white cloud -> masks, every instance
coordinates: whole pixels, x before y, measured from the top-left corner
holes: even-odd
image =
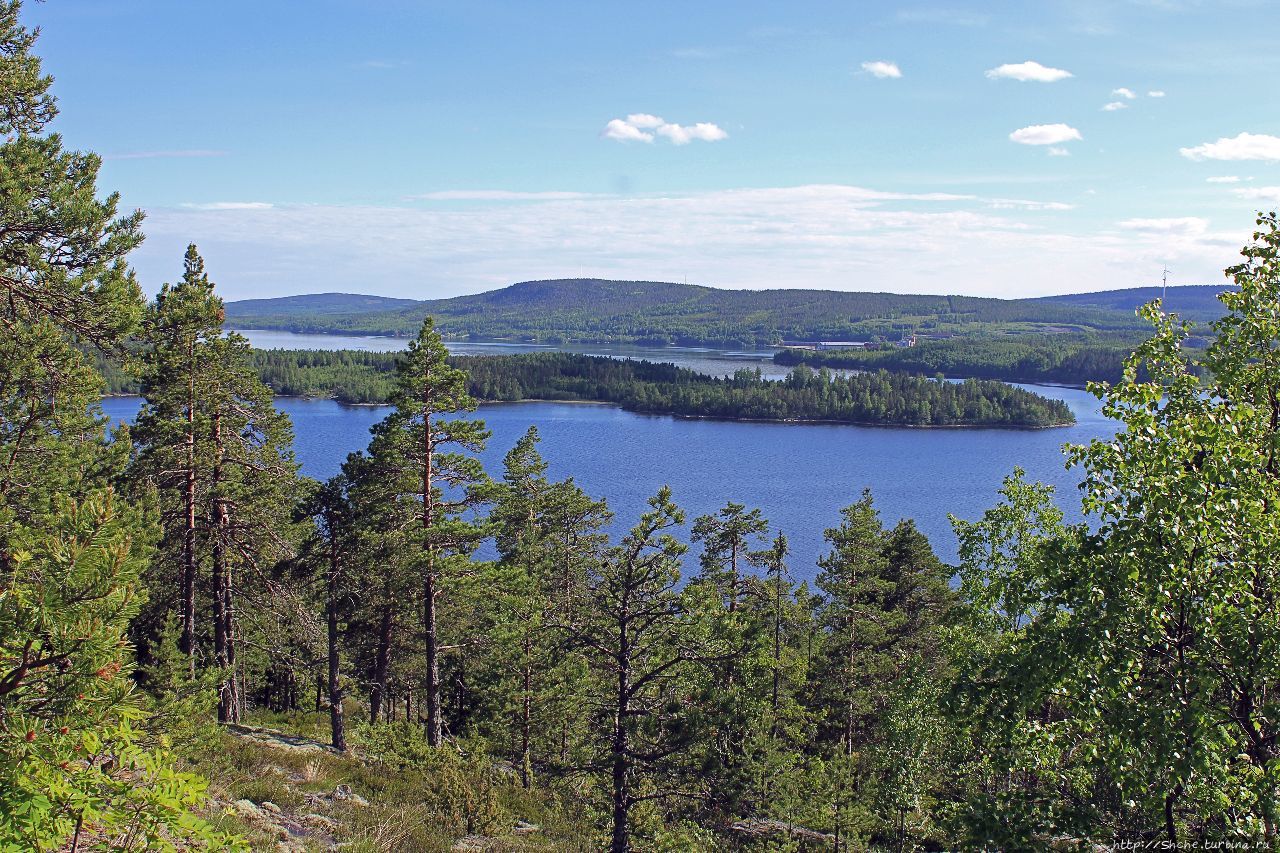
[[[1280,186],[1267,186],[1269,187],[1242,188],[1233,190],[1234,194],[1240,198],[1255,201],[1261,201],[1269,204],[1280,205]]]
[[[1229,175],[1231,176],[1215,176],[1206,178],[1206,182],[1220,184],[1237,183],[1241,180],[1239,176]]]
[[[683,125],[667,122],[661,117],[645,113],[630,114],[624,119],[614,119],[609,122],[602,133],[603,137],[623,142],[634,141],[652,142],[656,135],[666,138],[676,145],[685,145],[696,140],[708,142],[720,141],[728,137],[728,133],[714,123],[706,122],[699,122],[692,125]]]
[[[1128,104],[1121,101],[1114,101],[1106,104],[1102,107],[1102,111],[1107,111],[1109,112],[1121,110],[1128,108]]]
[[[888,78],[895,79],[903,76],[899,66],[895,63],[887,61],[869,61],[861,63],[861,69],[877,78],[884,79]]]
[[[536,191],[532,192],[499,190],[444,190],[408,196],[406,200],[451,201],[457,200],[466,201],[543,201],[585,199],[596,197],[597,194],[567,191]]]
[[[264,210],[273,208],[274,204],[263,202],[214,202],[212,203],[184,203],[182,207],[195,210],[212,211],[232,211],[255,210]]]
[[[1011,79],[1026,82],[1053,82],[1072,77],[1072,73],[1063,69],[1047,67],[1037,62],[1029,60],[1021,63],[1011,64],[1004,64],[985,72],[985,76],[991,79]]]
[[[1074,140],[1081,140],[1082,136],[1078,130],[1068,125],[1060,123],[1041,125],[1033,125],[1016,130],[1009,134],[1009,139],[1017,143],[1029,145],[1054,145]]]
[[[1130,89],[1125,87],[1121,87],[1112,90],[1112,95],[1131,100],[1137,97],[1136,93]]]
[[[1070,156],[1070,152],[1068,149],[1057,146],[1053,146],[1048,149],[1047,152],[1049,156],[1060,157],[1065,157]]]
[[[1151,90],[1147,92],[1147,96],[1151,98],[1162,98],[1166,96],[1166,93],[1162,90]]]
[[[710,142],[718,141],[727,138],[728,134],[718,126],[712,123],[702,122],[689,126],[665,123],[658,126],[656,133],[671,140],[675,145],[683,145],[695,140]]]
[[[656,128],[666,123],[662,118],[650,114],[642,113],[630,114],[625,118],[625,123],[635,128],[646,129]]]
[[[1252,134],[1243,132],[1232,138],[1222,137],[1215,142],[1179,149],[1182,156],[1195,161],[1206,160],[1238,161],[1245,160],[1280,161],[1280,137],[1263,134]]]
[[[611,119],[602,132],[602,137],[622,142],[639,141],[649,143],[653,142],[654,135],[641,130],[621,119]]]

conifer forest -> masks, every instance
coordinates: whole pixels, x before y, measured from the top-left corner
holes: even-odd
[[[430,316],[402,354],[259,352],[226,327],[225,305],[196,245],[175,261],[172,283],[141,281],[128,260],[143,239],[144,220],[99,183],[100,156],[70,148],[49,127],[58,107],[19,2],[0,1],[0,851],[277,850],[837,851],[1186,849],[1216,843],[1280,850],[1280,220],[1266,213],[1233,267],[1219,319],[1195,328],[1154,301],[1141,310],[1142,333],[1105,381],[1089,384],[1119,432],[1066,453],[1084,483],[1078,498],[1029,480],[1010,458],[1004,486],[980,519],[952,519],[961,559],[945,565],[912,521],[885,522],[870,491],[851,494],[816,566],[796,566],[783,531],[756,509],[748,481],[714,512],[692,518],[665,487],[634,517],[618,518],[605,499],[550,473],[534,426],[489,469],[477,457],[490,440],[479,402],[531,398],[603,401],[654,414],[931,425],[1048,426],[1072,419],[1065,405],[989,379],[944,383],[943,353],[919,370],[867,355],[875,372],[842,376],[803,365],[776,383],[749,372],[721,380],[669,366],[568,355],[452,358]],[[278,392],[389,404],[367,443],[324,483],[300,475],[290,421],[272,403]],[[104,392],[129,390],[143,399],[136,421],[111,429],[100,408]],[[1088,521],[1070,524],[1055,502],[1079,500]]]

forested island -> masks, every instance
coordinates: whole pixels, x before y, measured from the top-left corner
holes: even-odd
[[[1121,379],[1126,358],[1141,341],[1141,336],[1135,335],[1103,342],[1071,336],[1038,336],[1014,338],[920,340],[912,347],[885,346],[856,349],[781,349],[774,356],[775,363],[786,366],[803,365],[841,369],[878,370],[964,378],[973,377],[1015,382],[1064,384],[1082,387],[1090,381],[1116,382]]]
[[[1049,427],[1074,423],[1074,416],[1064,403],[996,381],[974,380],[954,383],[883,371],[843,376],[801,365],[781,381],[764,380],[756,370],[742,369],[730,378],[712,377],[670,364],[559,352],[495,356],[450,356],[449,363],[468,375],[468,394],[483,402],[511,402],[529,400],[608,402],[637,413],[743,420],[840,423],[891,426]],[[396,373],[402,354],[350,351],[253,350],[248,360],[258,377],[277,394],[285,396],[329,397],[348,404],[387,404],[394,398]],[[136,393],[142,388],[137,379],[117,367],[110,371],[110,393]]]
[[[194,244],[187,249],[180,277],[148,299],[127,261],[142,240],[142,213],[120,214],[117,195],[98,196],[98,156],[69,150],[46,128],[56,109],[17,2],[0,0],[0,561],[0,849],[16,851],[643,851],[1280,849],[1280,315],[1280,218],[1261,214],[1198,366],[1187,360],[1188,329],[1154,302],[1141,312],[1149,328],[1117,383],[1093,387],[1119,432],[1069,451],[1092,524],[1066,524],[1051,490],[1012,470],[990,510],[975,520],[954,519],[960,564],[944,566],[910,519],[884,524],[871,494],[849,495],[811,583],[798,581],[786,534],[751,506],[751,481],[715,511],[690,520],[665,486],[613,536],[609,503],[569,478],[553,481],[532,428],[488,471],[478,457],[490,438],[470,388],[513,393],[590,381],[561,371],[556,360],[454,363],[430,320],[422,322],[391,378],[390,410],[327,482],[300,476],[288,417],[278,410],[248,341],[224,334],[225,308]],[[110,432],[100,404],[107,383],[95,364],[125,363],[144,397],[135,425]],[[780,387],[802,402],[865,387],[804,370]],[[655,388],[752,390],[760,380],[747,375],[713,386],[671,372]],[[659,371],[673,368],[588,361],[579,371]]]

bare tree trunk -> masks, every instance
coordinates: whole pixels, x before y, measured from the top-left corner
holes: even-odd
[[[196,661],[196,589],[197,567],[196,550],[197,486],[195,440],[194,353],[192,353],[188,374],[186,457],[185,486],[184,490],[185,510],[180,586],[181,630],[179,641],[179,649],[188,656],[189,674],[194,680]]]
[[[629,812],[631,806],[630,771],[628,752],[627,719],[629,712],[630,684],[630,651],[624,627],[620,639],[619,648],[615,658],[617,665],[617,687],[612,745],[612,833],[610,853],[630,853]]]
[[[326,599],[328,646],[328,687],[330,707],[331,737],[332,745],[337,751],[346,752],[343,710],[343,693],[340,682],[340,662],[338,646],[338,607],[340,562],[336,544],[330,531],[330,549]]]
[[[387,694],[390,650],[393,624],[390,603],[384,605],[379,624],[378,642],[375,659],[374,683],[370,699],[370,721],[376,724],[385,713],[384,704],[390,700]]]
[[[531,785],[531,717],[532,695],[532,634],[527,628],[523,643],[524,661],[522,675],[523,684],[520,731],[519,766],[522,784],[527,790]]]
[[[441,708],[441,691],[439,667],[439,648],[437,632],[437,608],[438,586],[436,556],[430,534],[434,521],[433,488],[433,444],[431,432],[429,391],[423,399],[423,462],[421,488],[422,496],[422,529],[424,550],[427,558],[423,589],[423,603],[426,664],[426,710],[427,714],[426,731],[428,744],[436,748],[442,744],[443,726]]]
[[[214,650],[215,664],[223,674],[218,686],[218,699],[217,714],[219,722],[231,722],[236,715],[234,700],[234,672],[231,656],[230,639],[228,631],[229,617],[227,610],[227,576],[228,572],[225,537],[228,524],[227,509],[223,498],[220,494],[222,469],[221,460],[222,450],[220,428],[220,416],[214,416],[211,436],[213,445],[214,461],[210,485],[213,493],[212,574],[214,601]]]

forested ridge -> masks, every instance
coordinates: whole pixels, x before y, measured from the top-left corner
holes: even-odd
[[[299,332],[412,336],[426,315],[433,317],[440,332],[446,336],[566,343],[629,342],[660,345],[766,346],[795,341],[898,339],[908,332],[984,337],[1014,334],[1127,335],[1146,329],[1134,310],[1138,302],[1114,296],[1101,305],[1063,301],[1066,297],[1014,300],[960,296],[936,296],[792,289],[762,290],[728,290],[677,283],[568,279],[524,282],[486,293],[422,301],[407,307],[340,310],[352,297],[336,300],[323,294],[228,303],[228,323],[236,328],[275,329]],[[1209,317],[1200,299],[1187,298],[1198,319]]]
[[[1046,427],[1073,423],[1073,415],[1064,403],[994,381],[947,383],[904,374],[875,373],[841,376],[800,366],[782,381],[764,380],[757,371],[745,369],[730,378],[715,378],[673,365],[567,353],[538,353],[500,356],[449,356],[448,363],[466,372],[468,394],[483,402],[546,400],[607,402],[641,413],[732,419],[839,422],[877,425]],[[248,360],[260,379],[278,395],[330,397],[346,403],[388,403],[394,398],[396,372],[402,355],[356,351],[320,351],[254,350]],[[108,387],[112,393],[136,393],[141,387],[136,377],[114,366]]]
[[[471,384],[512,381],[506,366],[453,362],[427,319],[396,365],[388,414],[326,483],[299,476],[290,427],[244,338],[224,334],[225,307],[194,244],[175,279],[148,300],[126,261],[142,239],[142,214],[121,214],[116,195],[99,196],[97,156],[67,150],[47,128],[56,107],[15,1],[0,0],[0,497],[0,851],[261,850],[909,850],[1280,849],[1280,440],[1280,218],[1260,214],[1197,369],[1188,361],[1189,328],[1153,303],[1141,312],[1150,329],[1116,382],[1092,385],[1120,432],[1069,451],[1093,525],[1066,525],[1049,489],[1013,471],[981,519],[953,521],[961,562],[943,566],[911,520],[883,524],[872,495],[852,490],[811,583],[798,582],[786,535],[750,506],[751,482],[713,513],[689,520],[670,489],[659,489],[622,537],[609,537],[610,507],[569,479],[551,480],[532,427],[491,472],[477,458],[489,438]],[[135,426],[108,433],[97,362],[128,364],[145,399]],[[797,391],[838,383],[804,370]],[[681,575],[691,548],[698,570]]]

